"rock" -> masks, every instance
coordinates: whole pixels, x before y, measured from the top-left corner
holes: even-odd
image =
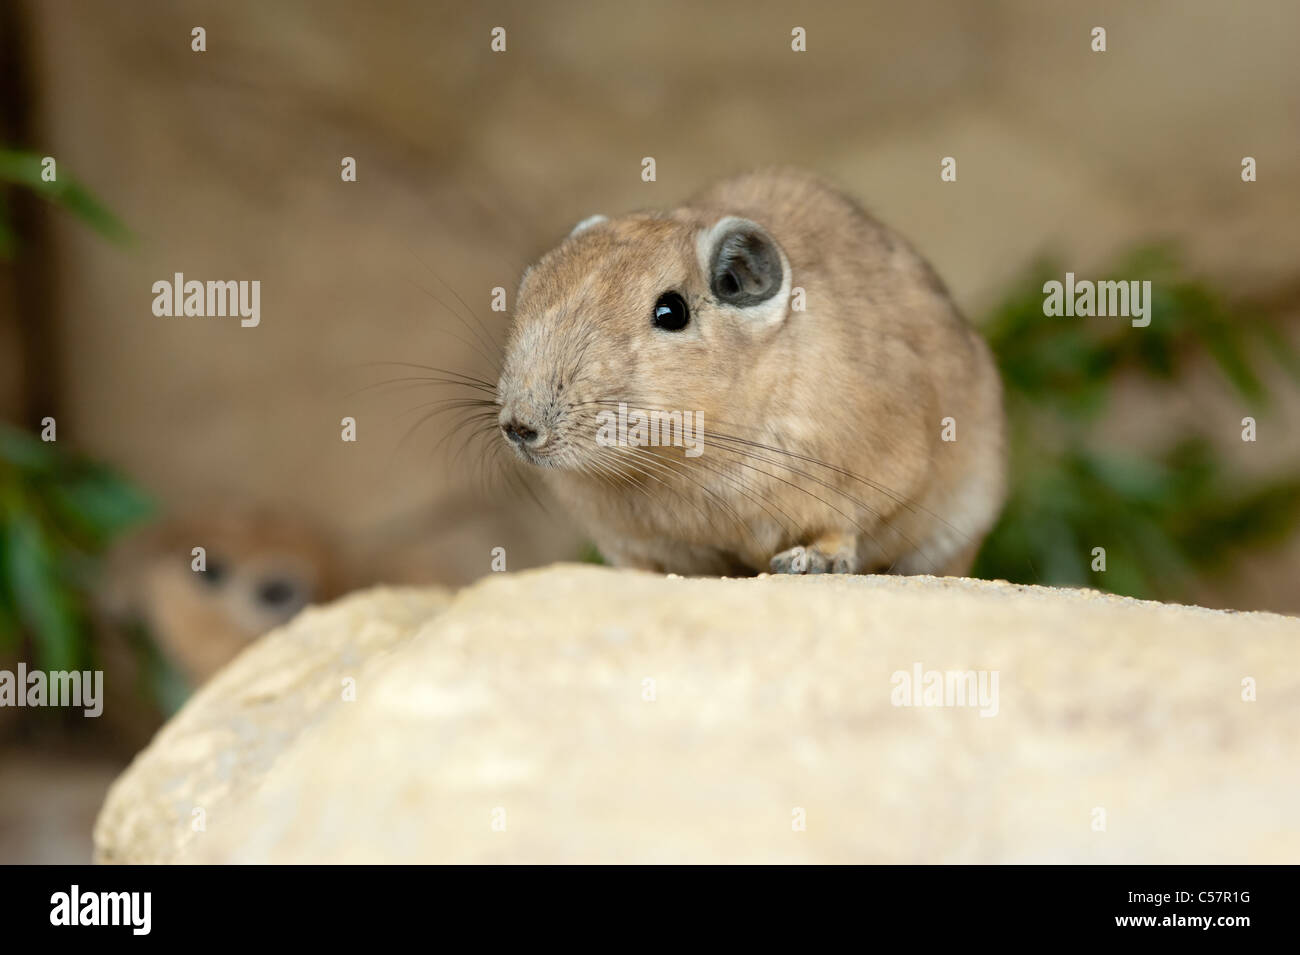
[[[960,579],[828,576],[682,580],[589,566],[557,566],[519,575],[492,575],[459,593],[374,589],[306,612],[241,655],[179,713],[112,788],[96,827],[97,858],[109,862],[467,862],[1294,863],[1300,860],[1300,831],[1293,822],[1300,781],[1300,620],[1268,614],[1219,612],[1074,591]],[[906,678],[930,671],[975,671],[991,694],[981,706],[898,706]],[[355,702],[343,700],[341,684],[355,678]],[[1243,700],[1245,679],[1253,679],[1259,701]]]
[[[381,588],[343,598],[326,608],[311,607],[249,648],[205,686],[165,726],[110,791],[95,827],[96,862],[170,862],[184,855],[190,842],[208,834],[209,811],[222,820],[283,756],[300,734],[327,720],[331,711],[343,706],[343,679],[360,677],[366,667],[384,660],[386,651],[410,638],[425,622],[435,619],[450,601],[443,591],[390,590]]]

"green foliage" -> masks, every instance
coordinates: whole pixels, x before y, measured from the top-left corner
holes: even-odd
[[[62,451],[59,447],[0,423],[0,649],[15,649],[24,635],[31,639],[35,666],[46,670],[79,668],[89,660],[88,603],[100,555],[117,535],[150,515],[152,507],[141,492],[103,466]],[[28,189],[65,209],[109,239],[124,240],[130,236],[124,226],[77,181],[61,172],[52,183],[42,179],[41,156],[26,152],[0,149],[0,183]],[[12,259],[17,239],[11,225],[10,196],[0,189],[0,261]]]
[[[581,549],[577,559],[580,563],[588,563],[598,565],[604,565],[606,562],[594,543],[587,542],[581,545]]]
[[[1171,435],[1166,447],[1140,453],[1108,449],[1096,428],[1121,378],[1139,378],[1174,393],[1193,363],[1208,355],[1243,403],[1243,417],[1267,408],[1269,397],[1260,372],[1264,354],[1300,380],[1300,357],[1269,317],[1229,303],[1212,285],[1188,276],[1171,247],[1154,244],[1125,255],[1099,278],[1152,280],[1151,325],[1139,329],[1118,318],[1054,318],[1043,315],[1044,282],[1064,276],[1059,262],[1043,261],[1032,267],[983,325],[1003,376],[1009,425],[1010,495],[1004,514],[983,547],[974,574],[1022,582],[1095,587],[1127,595],[1163,599],[1184,598],[1197,575],[1221,568],[1237,550],[1284,540],[1300,522],[1300,477],[1290,475],[1264,482],[1246,480],[1200,434]],[[1106,548],[1106,572],[1091,571],[1094,546]]]
[[[128,528],[152,515],[152,505],[142,493],[100,464],[58,450],[56,445],[0,424],[0,647],[14,649],[23,633],[32,638],[35,666],[44,669],[73,669],[85,664],[90,654],[86,625],[88,600],[100,556],[111,541]]]
[[[73,178],[60,171],[53,182],[42,179],[42,157],[34,153],[12,150],[0,149],[0,184],[9,184],[30,190],[69,212],[110,240],[125,241],[131,237],[125,226],[84,187]],[[0,192],[0,261],[12,259],[16,244],[6,197]]]

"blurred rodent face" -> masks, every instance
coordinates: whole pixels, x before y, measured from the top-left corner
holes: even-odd
[[[334,596],[336,574],[328,545],[310,525],[290,515],[212,503],[189,517],[180,516],[152,530],[133,553],[122,553],[122,572],[129,581],[137,605],[125,611],[141,618],[159,647],[197,686],[260,635],[286,622],[308,604]],[[201,541],[205,550],[203,566],[196,568],[190,548]]]
[[[706,422],[744,413],[735,406],[754,356],[786,317],[790,266],[774,240],[752,221],[683,211],[667,215],[634,215],[613,220],[589,219],[524,275],[498,392],[502,435],[524,461],[544,467],[584,470],[597,459],[598,414],[617,411],[621,402],[631,408],[700,413]]]

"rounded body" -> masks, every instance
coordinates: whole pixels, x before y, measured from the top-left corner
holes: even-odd
[[[587,220],[525,275],[499,390],[504,437],[532,464],[612,563],[685,574],[845,572],[963,573],[996,517],[1004,496],[1004,427],[999,378],[987,346],[961,316],[932,269],[901,239],[837,190],[803,173],[780,171],[749,174],[719,182],[676,210]]]

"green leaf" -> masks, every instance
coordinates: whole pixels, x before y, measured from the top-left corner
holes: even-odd
[[[1267,354],[1300,381],[1300,353],[1281,331],[1277,315],[1233,303],[1212,283],[1190,275],[1173,244],[1151,243],[1131,250],[1088,279],[1151,280],[1151,324],[1140,329],[1114,319],[1064,318],[1044,316],[1042,284],[1065,275],[1058,256],[1034,262],[982,323],[1002,374],[1009,431],[1010,488],[1003,515],[984,543],[974,572],[1016,581],[1075,585],[1084,583],[1131,595],[1177,599],[1186,595],[1197,575],[1237,548],[1267,546],[1289,538],[1300,524],[1300,479],[1245,479],[1195,430],[1170,436],[1166,446],[1121,454],[1107,448],[1108,436],[1095,430],[1121,376],[1143,378],[1161,388],[1180,389],[1197,356],[1211,359],[1230,387],[1254,406],[1269,400],[1268,377],[1261,373],[1260,358]],[[1091,548],[1106,547],[1107,571],[1091,571]]]
[[[18,514],[7,524],[5,537],[7,588],[10,597],[15,600],[20,618],[35,640],[36,664],[43,669],[65,670],[77,668],[86,655],[86,644],[80,629],[77,596],[62,578],[57,561],[37,522],[27,514]]]
[[[39,474],[50,474],[57,466],[59,459],[58,451],[53,444],[40,441],[37,437],[0,422],[0,462],[5,462],[21,470]]]
[[[56,181],[50,182],[42,178],[42,157],[34,153],[11,150],[0,150],[0,182],[7,182],[27,188],[69,212],[110,240],[122,242],[131,239],[130,231],[79,182],[64,172],[58,171]]]
[[[600,565],[604,565],[606,562],[594,544],[589,542],[582,545],[578,558],[580,562]]]
[[[11,427],[0,425],[0,639],[13,644],[16,633],[30,636],[39,666],[61,670],[89,658],[90,644],[85,607],[99,567],[97,557],[118,534],[152,515],[152,504],[141,491],[103,465],[82,458]]]
[[[88,466],[69,476],[50,489],[50,505],[74,532],[89,540],[94,546],[101,547],[129,528],[145,521],[153,515],[152,501],[133,485],[123,480],[107,469],[97,465]]]

